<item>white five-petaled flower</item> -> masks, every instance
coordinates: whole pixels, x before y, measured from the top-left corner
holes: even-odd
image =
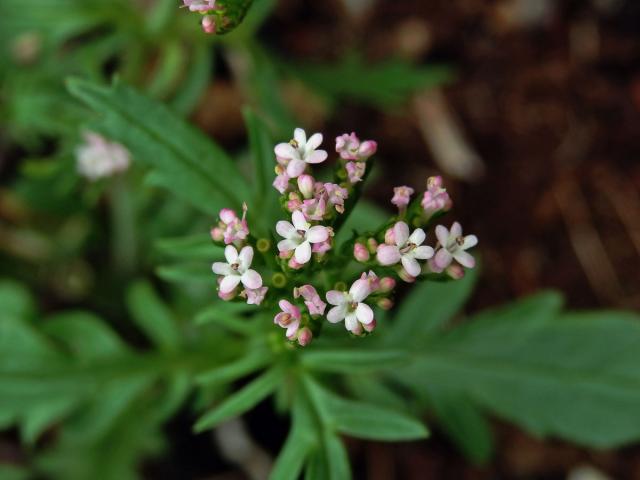
[[[450,230],[439,224],[435,230],[436,236],[441,247],[437,251],[431,263],[432,268],[436,271],[440,272],[449,266],[454,259],[464,267],[471,268],[475,267],[475,260],[473,256],[465,251],[475,246],[478,242],[478,238],[474,235],[463,236],[461,224],[455,221]]]
[[[262,278],[256,271],[250,269],[254,253],[252,247],[246,246],[238,253],[237,249],[232,245],[227,245],[225,249],[225,257],[228,263],[220,262],[216,262],[211,266],[214,273],[224,276],[219,288],[223,295],[232,291],[241,283],[248,289],[259,289],[262,285]]]
[[[278,248],[280,252],[288,252],[294,249],[294,259],[299,264],[305,264],[310,260],[312,251],[311,244],[316,244],[324,242],[329,238],[329,228],[322,226],[311,226],[306,220],[304,215],[301,211],[297,210],[292,213],[292,223],[285,221],[278,221],[276,225],[276,230],[279,235],[285,238],[278,243]]]
[[[277,145],[274,150],[279,162],[286,166],[286,173],[291,178],[295,178],[302,174],[306,168],[306,163],[315,164],[324,162],[328,155],[326,151],[317,149],[322,142],[323,138],[322,134],[318,133],[313,134],[308,140],[304,130],[300,128],[296,128],[294,132],[294,139],[287,143],[281,143]]]
[[[434,251],[432,247],[422,245],[426,238],[425,232],[419,228],[409,235],[409,226],[404,222],[397,222],[393,228],[393,245],[384,244],[379,246],[377,252],[377,259],[383,265],[393,265],[401,261],[402,265],[409,275],[416,277],[420,274],[421,268],[417,259],[424,260],[430,259],[434,255]]]
[[[326,297],[328,302],[335,307],[330,309],[327,315],[327,319],[332,323],[336,323],[345,320],[345,328],[355,334],[359,334],[362,330],[361,325],[370,325],[374,320],[374,315],[370,306],[363,302],[371,292],[370,282],[365,279],[358,279],[352,285],[348,292],[333,290],[327,292]]]

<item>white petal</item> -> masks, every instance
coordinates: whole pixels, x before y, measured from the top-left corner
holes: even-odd
[[[305,148],[306,152],[309,152],[318,148],[321,144],[323,140],[323,137],[321,133],[315,133],[307,140]]]
[[[474,235],[466,235],[468,236],[464,237],[464,242],[461,248],[464,250],[466,250],[475,246],[478,244],[478,238]]]
[[[294,257],[296,261],[300,264],[304,264],[308,262],[311,257],[311,247],[309,241],[305,241],[299,245],[295,250]]]
[[[305,161],[306,163],[315,164],[321,163],[325,161],[327,159],[328,155],[326,151],[324,150],[318,150],[314,151],[305,157]]]
[[[252,246],[246,246],[241,249],[238,258],[241,270],[244,271],[250,267],[251,265],[254,253]],[[256,286],[252,288],[257,288]]]
[[[402,264],[405,269],[412,277],[416,277],[420,275],[421,269],[419,264],[413,256],[409,255],[404,255],[401,260]]]
[[[294,131],[294,138],[298,145],[303,147],[305,146],[307,142],[306,133],[302,128],[296,128]]]
[[[326,227],[320,226],[313,226],[308,230],[305,238],[312,243],[319,243],[323,242],[328,239],[329,233]]]
[[[288,143],[281,143],[275,146],[274,152],[277,156],[286,159],[294,159],[298,158],[299,160],[299,155],[297,151],[293,146]]]
[[[377,252],[377,258],[378,262],[382,265],[394,265],[400,261],[400,253],[398,247],[394,245],[379,245]]]
[[[435,266],[441,269],[447,268],[450,264],[452,260],[452,256],[450,252],[444,248],[440,248],[436,253],[434,257],[434,262]]]
[[[301,211],[297,210],[293,212],[292,217],[293,226],[294,226],[296,230],[300,230],[307,231],[309,228],[309,224],[306,220],[304,215]]]
[[[330,304],[335,305],[341,305],[346,302],[345,301],[345,292],[334,290],[332,290],[327,292],[326,297],[327,300]]]
[[[467,252],[460,250],[456,250],[458,251],[453,252],[453,258],[463,266],[467,268],[473,268],[475,265],[475,260],[473,256]]]
[[[219,275],[228,275],[233,273],[233,270],[228,263],[220,262],[217,262],[213,263],[212,268],[213,272]]]
[[[354,302],[361,302],[371,293],[370,286],[370,282],[365,279],[359,279],[354,282],[350,288],[349,293]]]
[[[248,270],[241,276],[241,280],[244,286],[251,289],[256,289],[262,287],[262,279],[260,275],[254,270]]]
[[[354,333],[357,333],[358,327],[358,321],[355,312],[352,312],[345,316],[345,325],[346,329]]]
[[[236,262],[238,258],[238,253],[236,248],[232,245],[227,245],[225,248],[225,257],[228,263],[232,264]]]
[[[277,222],[276,226],[276,230],[279,235],[285,238],[291,238],[293,234],[296,234],[296,229],[291,223],[287,221],[282,220]]]
[[[220,284],[220,291],[223,293],[228,293],[232,291],[239,284],[241,279],[239,275],[233,274],[225,276]]]
[[[334,307],[330,309],[327,315],[327,320],[332,323],[336,323],[342,321],[345,317],[347,309],[346,305],[340,305]]]
[[[400,247],[405,245],[409,237],[409,230],[408,225],[404,222],[397,222],[394,227],[395,244]]]
[[[426,235],[423,229],[418,228],[410,235],[409,240],[410,242],[418,246],[423,244],[426,238]]]
[[[278,242],[277,246],[279,251],[281,252],[293,250],[300,244],[300,241],[298,241],[294,239],[286,239],[279,242]]]
[[[356,309],[356,316],[359,322],[364,324],[368,324],[373,321],[374,315],[372,310],[369,305],[363,303],[359,303]]]
[[[287,175],[292,178],[296,178],[303,173],[306,167],[306,163],[302,160],[298,159],[292,159],[289,163],[287,167]]]
[[[455,238],[462,236],[462,228],[460,223],[458,222],[454,222],[451,228],[450,234]]]
[[[447,243],[448,243],[449,233],[448,229],[442,225],[438,225],[435,229],[435,233],[438,241],[441,245],[446,247]]]
[[[413,252],[413,256],[418,259],[425,260],[432,258],[434,254],[434,250],[432,247],[428,246],[418,246]]]

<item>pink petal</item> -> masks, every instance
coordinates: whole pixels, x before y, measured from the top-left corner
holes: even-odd
[[[404,222],[397,222],[394,226],[394,232],[395,242],[397,246],[404,246],[409,238],[409,229],[408,225]]]
[[[294,257],[296,261],[300,264],[305,264],[310,260],[311,256],[311,247],[309,242],[305,241],[298,246],[295,250]]]
[[[359,303],[356,309],[356,316],[359,322],[364,324],[368,324],[372,322],[374,317],[373,311],[367,304],[363,303]]]
[[[237,287],[241,279],[239,275],[229,275],[225,276],[220,284],[219,291],[224,294],[229,293]]]
[[[392,265],[398,263],[400,260],[400,253],[398,247],[394,245],[379,245],[377,252],[377,258],[378,262],[382,265]]]
[[[333,305],[340,305],[344,303],[344,292],[335,290],[332,290],[327,292],[326,297],[328,302]]]
[[[278,242],[277,246],[279,251],[282,252],[287,252],[295,249],[299,244],[300,243],[290,239],[286,239],[279,242]]]
[[[371,293],[370,286],[370,282],[365,279],[359,279],[354,282],[350,288],[349,293],[355,302],[361,302]]]
[[[305,162],[299,159],[292,159],[287,167],[287,173],[291,178],[295,178],[302,174],[305,170],[306,166]]]
[[[329,233],[326,227],[320,226],[312,226],[308,231],[306,235],[307,240],[312,243],[318,243],[326,241],[329,237]]]
[[[238,253],[236,248],[232,245],[227,245],[225,248],[225,253],[224,251],[225,257],[226,259],[229,264],[232,264],[236,262],[238,258]]]
[[[244,286],[250,289],[256,289],[262,287],[262,279],[260,275],[254,270],[248,270],[241,276],[241,280]]]
[[[452,260],[452,254],[447,250],[441,247],[436,253],[434,257],[433,256],[435,266],[440,269],[443,269],[449,266]]]
[[[438,225],[435,229],[435,233],[438,241],[442,246],[446,246],[447,245],[449,236],[449,232],[447,228],[442,225]]]
[[[290,238],[296,231],[295,227],[291,223],[287,221],[282,220],[277,222],[276,226],[276,230],[279,235],[285,238]]]
[[[309,224],[308,224],[304,215],[301,211],[297,210],[293,212],[292,217],[293,226],[294,226],[296,230],[300,230],[307,231],[309,228]]]
[[[421,269],[419,264],[416,259],[406,255],[401,258],[403,267],[404,267],[408,274],[412,276],[412,277],[416,277],[420,275]]]
[[[328,155],[326,151],[324,150],[317,150],[312,153],[307,156],[306,156],[305,160],[307,163],[314,164],[322,163],[323,162],[327,159]]]

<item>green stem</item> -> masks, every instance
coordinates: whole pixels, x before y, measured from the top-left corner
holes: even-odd
[[[109,199],[111,230],[111,255],[115,272],[120,275],[129,276],[136,270],[137,262],[136,219],[133,196],[125,175],[118,175],[113,178],[108,193]]]

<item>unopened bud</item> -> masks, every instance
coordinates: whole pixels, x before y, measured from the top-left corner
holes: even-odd
[[[396,280],[391,277],[382,277],[384,278],[380,279],[379,288],[380,292],[384,293],[388,293],[392,291],[395,287],[396,285]]]
[[[210,15],[207,15],[203,17],[201,24],[203,31],[208,34],[215,34],[216,30],[215,17]]]
[[[381,309],[386,310],[390,310],[393,306],[394,304],[392,300],[388,298],[383,298],[379,300],[378,300],[377,304]]]
[[[370,256],[369,252],[365,246],[363,244],[359,243],[355,243],[354,248],[354,256],[357,261],[361,262],[365,262],[369,260]]]
[[[367,158],[371,156],[376,153],[377,149],[377,142],[371,140],[367,140],[362,142],[358,151],[359,158]]]
[[[402,267],[399,271],[399,277],[404,281],[408,283],[412,283],[415,282],[416,278],[412,276],[403,268]]]
[[[393,228],[389,228],[385,233],[385,235],[384,239],[386,244],[393,245],[395,244],[395,233]]]
[[[308,345],[311,341],[313,336],[312,332],[308,327],[304,327],[298,331],[297,340],[299,344],[299,345],[304,346]]]
[[[457,264],[451,264],[446,270],[447,275],[453,279],[455,280],[459,280],[463,278],[465,276],[465,272],[463,267]]]
[[[368,324],[364,324],[363,326],[365,331],[370,332],[371,332],[375,329],[377,325],[377,321],[374,319]]]
[[[378,243],[375,238],[371,237],[367,240],[367,247],[370,253],[374,254],[377,252],[378,244]]]
[[[288,265],[291,269],[292,269],[296,270],[301,268],[305,265],[298,263],[295,259],[295,257],[293,257],[289,260]]]
[[[224,224],[227,224],[232,223],[235,219],[236,221],[237,216],[234,211],[228,208],[222,208],[224,209],[220,210],[219,216],[221,220]]]
[[[215,241],[219,242],[223,241],[224,237],[224,233],[222,229],[218,227],[213,227],[210,232],[211,238]]]
[[[314,188],[315,182],[314,178],[310,175],[306,174],[303,174],[298,177],[298,188],[306,200],[312,197],[314,193]]]

